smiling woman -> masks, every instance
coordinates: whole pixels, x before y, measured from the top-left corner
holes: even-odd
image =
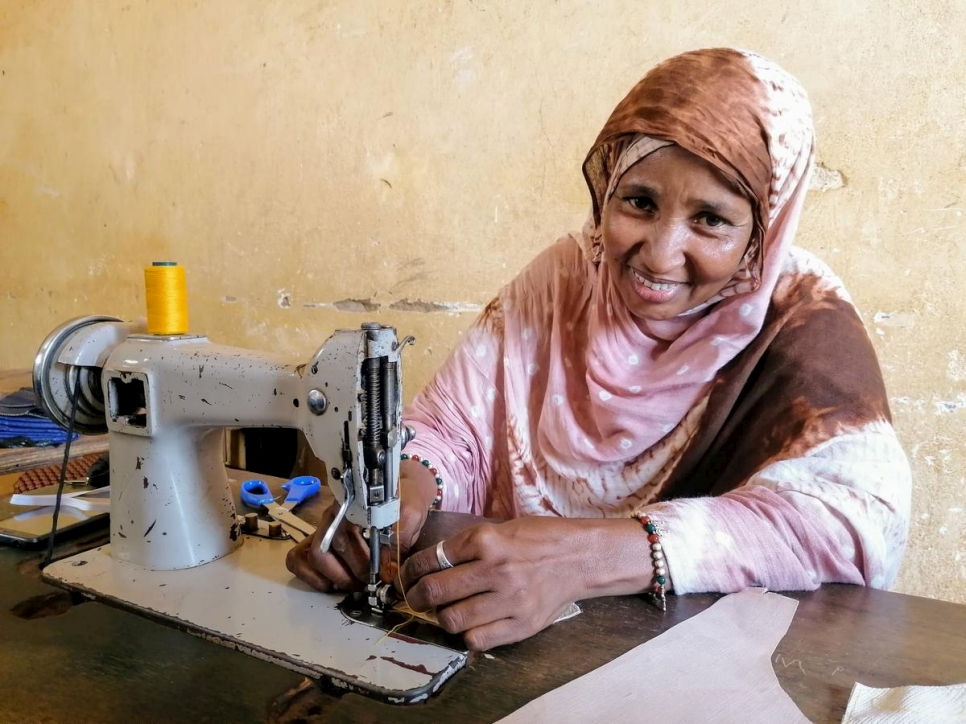
[[[603,220],[604,255],[615,283],[629,310],[639,318],[649,320],[667,320],[698,308],[720,293],[733,278],[745,256],[753,229],[753,203],[738,191],[709,163],[675,145],[663,144],[619,176],[617,187],[605,201]],[[646,136],[627,150],[634,152],[642,141],[652,148],[656,143]]]
[[[405,416],[418,433],[401,468],[402,503],[400,537],[404,556],[426,520],[428,505],[508,520],[477,526],[405,560],[400,577],[414,609],[436,607],[440,623],[478,650],[520,640],[547,626],[574,600],[617,594],[715,591],[728,592],[759,584],[774,590],[812,589],[827,581],[889,587],[898,572],[907,536],[911,484],[908,463],[894,433],[878,364],[861,320],[837,277],[815,257],[792,246],[815,154],[811,111],[802,86],[774,64],[750,53],[720,48],[678,55],[653,69],[616,108],[583,163],[593,208],[584,229],[551,245],[494,298]],[[358,531],[345,526],[324,556],[312,540],[292,550],[289,568],[321,590],[358,588],[367,571],[368,549]]]

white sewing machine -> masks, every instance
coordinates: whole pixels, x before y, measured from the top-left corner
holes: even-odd
[[[224,429],[230,427],[283,427],[300,429],[329,472],[327,481],[341,507],[321,545],[326,549],[343,517],[368,533],[372,565],[364,604],[378,617],[386,601],[386,587],[378,582],[380,547],[389,543],[399,514],[399,454],[412,435],[402,424],[401,349],[413,339],[398,340],[395,329],[367,323],[359,329],[337,331],[303,364],[260,352],[211,344],[206,337],[190,334],[167,336],[148,335],[142,325],[107,317],[85,317],[66,322],[49,335],[38,352],[34,367],[34,388],[48,414],[67,428],[73,414],[76,432],[109,434],[111,502],[111,544],[50,564],[43,573],[49,581],[162,620],[189,631],[310,675],[398,702],[421,701],[464,664],[466,653],[393,635],[347,619],[337,608],[342,596],[319,594],[291,577],[283,562],[291,541],[242,536],[224,463]]]

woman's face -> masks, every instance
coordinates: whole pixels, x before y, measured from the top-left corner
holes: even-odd
[[[621,178],[613,195],[605,205],[602,221],[604,258],[621,295],[631,312],[640,318],[651,320],[670,319],[706,301],[722,290],[733,277],[747,248],[753,229],[753,211],[751,203],[712,165],[678,146],[671,145],[653,152],[632,166]]]

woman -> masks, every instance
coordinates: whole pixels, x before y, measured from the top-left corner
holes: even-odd
[[[594,207],[582,233],[565,237],[543,252],[494,299],[405,415],[417,432],[402,468],[402,545],[414,542],[431,504],[509,521],[480,525],[407,559],[400,574],[415,609],[437,608],[441,624],[477,651],[522,639],[549,625],[573,601],[598,596],[652,592],[729,592],[759,584],[774,590],[808,590],[828,581],[887,587],[897,574],[907,536],[910,470],[892,427],[881,374],[864,327],[839,280],[817,258],[792,246],[814,156],[810,107],[801,85],[775,65],[753,54],[717,48],[676,56],[653,69],[614,110],[583,165]],[[320,590],[357,588],[368,569],[366,545],[357,531],[345,529],[325,557],[309,542],[291,552],[289,569]]]

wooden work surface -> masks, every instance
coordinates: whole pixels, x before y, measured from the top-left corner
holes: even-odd
[[[10,448],[0,449],[0,475],[8,474],[62,462],[64,451],[63,445],[46,447]],[[97,435],[95,436],[81,436],[71,444],[71,458],[81,457],[89,454],[106,452],[108,448],[108,435]],[[23,370],[9,371],[0,371],[0,398],[4,395],[32,385],[31,373]]]
[[[520,643],[477,656],[425,705],[395,706],[313,685],[295,673],[118,609],[93,602],[79,603],[39,580],[38,554],[0,547],[0,721],[128,722],[135,717],[142,721],[283,722],[492,722],[533,699],[595,668],[714,604],[718,595],[671,596],[665,615],[635,596],[582,602],[583,613]],[[966,606],[851,586],[831,585],[812,593],[788,594],[801,601],[792,625],[773,656],[773,667],[783,687],[807,717],[816,722],[839,722],[854,681],[877,687],[966,683]],[[445,537],[468,523],[468,515],[432,514],[427,540]],[[13,613],[12,608],[32,608],[53,614],[28,620]],[[320,499],[298,511],[305,520],[316,517],[325,503]],[[641,686],[647,686],[648,672],[641,671]],[[6,503],[0,500],[0,515],[6,515]],[[66,555],[77,543],[61,548]]]

